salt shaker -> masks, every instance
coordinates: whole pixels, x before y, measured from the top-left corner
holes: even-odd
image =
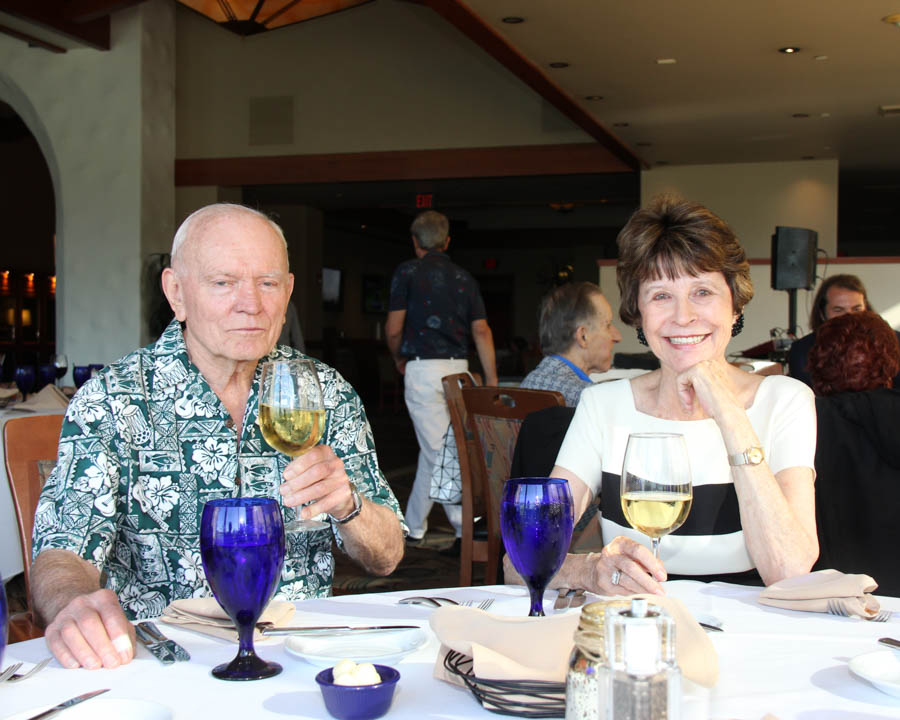
[[[609,678],[608,693],[598,715],[599,720],[680,720],[681,711],[681,673],[675,658],[675,624],[662,608],[648,603],[645,598],[633,598],[629,607],[607,607],[605,615],[605,652]]]

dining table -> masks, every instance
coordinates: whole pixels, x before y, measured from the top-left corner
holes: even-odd
[[[722,631],[709,633],[719,661],[719,681],[709,690],[685,681],[681,718],[760,719],[768,715],[781,720],[900,718],[900,698],[886,693],[851,672],[849,662],[856,656],[882,651],[877,638],[900,635],[900,598],[878,597],[882,608],[895,613],[884,622],[764,606],[757,601],[761,588],[681,580],[662,583],[666,594],[681,600],[696,619],[721,626]],[[224,682],[211,677],[211,668],[234,657],[236,644],[158,621],[160,630],[190,651],[191,661],[163,665],[142,646],[131,663],[111,670],[64,669],[55,661],[34,676],[15,684],[0,684],[0,718],[25,718],[49,706],[88,691],[106,688],[110,691],[83,704],[85,710],[93,703],[91,717],[129,716],[128,703],[134,703],[132,717],[188,719],[203,718],[329,718],[314,677],[322,667],[291,651],[283,637],[267,638],[256,644],[259,656],[282,663],[284,671],[273,678],[250,682]],[[297,602],[291,625],[347,625],[404,624],[420,626],[425,634],[421,645],[392,663],[401,676],[387,717],[397,719],[495,717],[464,688],[433,677],[440,644],[429,625],[432,608],[397,603],[401,598],[417,595],[448,597],[459,602],[494,600],[487,612],[516,617],[528,615],[529,599],[523,586],[495,585],[336,596]],[[3,662],[24,661],[23,670],[49,655],[43,638],[10,645]],[[579,607],[554,611],[555,590],[544,595],[545,612],[580,613]],[[156,708],[157,714],[144,714],[147,708]]]

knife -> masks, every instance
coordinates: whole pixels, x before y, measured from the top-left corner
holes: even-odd
[[[28,720],[46,720],[57,715],[64,710],[101,694],[109,691],[109,689],[100,689],[83,694],[61,703],[49,709],[27,719]]]
[[[265,636],[290,635],[298,634],[307,635],[318,635],[364,633],[370,633],[414,629],[422,629],[417,625],[386,625],[384,626],[360,626],[356,627],[346,626],[318,626],[296,627],[267,627],[260,630],[261,634]]]
[[[186,661],[190,660],[190,655],[186,649],[174,641],[167,638],[157,627],[154,623],[148,621],[144,621],[138,624],[141,627],[157,642],[164,644],[167,649],[172,653],[177,661]]]
[[[144,627],[144,623],[140,623],[135,626],[137,639],[161,662],[165,665],[173,664],[175,661],[175,654],[167,647],[165,643],[157,639]]]

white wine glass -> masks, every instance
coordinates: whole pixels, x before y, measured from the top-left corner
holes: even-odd
[[[658,560],[660,539],[680,527],[688,516],[692,502],[692,482],[687,448],[683,435],[666,433],[634,433],[629,435],[622,469],[620,498],[625,517],[632,527],[650,538],[654,555]]]
[[[316,445],[321,439],[325,423],[325,413],[323,395],[314,363],[309,360],[293,359],[264,362],[261,374],[259,408],[259,425],[264,438],[271,447],[291,457],[300,456]],[[304,520],[299,517],[300,508],[296,508],[297,519],[285,524],[285,532],[320,530],[328,527],[327,523],[312,519]]]

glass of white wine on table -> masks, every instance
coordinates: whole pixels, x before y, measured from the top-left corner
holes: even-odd
[[[658,559],[660,539],[680,527],[688,516],[692,502],[692,481],[686,444],[681,434],[659,433],[631,433],[628,439],[621,477],[620,499],[625,517],[631,526],[651,539],[654,556]]]
[[[259,425],[264,438],[271,447],[291,457],[296,457],[308,451],[320,441],[324,430],[325,414],[323,395],[314,363],[309,360],[293,359],[264,362],[261,373],[259,408]],[[285,532],[303,532],[328,528],[327,523],[312,519],[304,520],[299,517],[300,508],[296,508],[298,518],[285,524]]]

